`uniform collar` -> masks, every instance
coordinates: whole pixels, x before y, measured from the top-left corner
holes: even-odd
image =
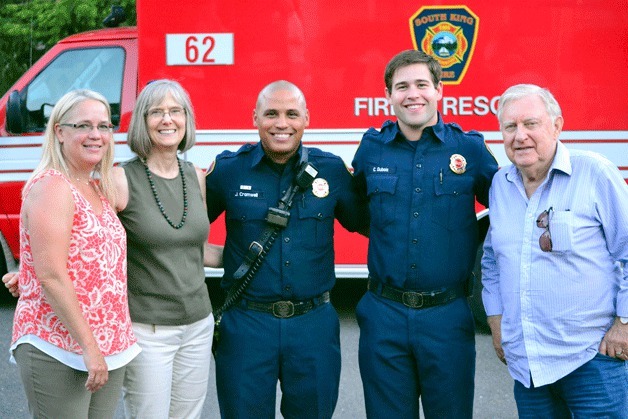
[[[251,167],[255,167],[259,165],[262,161],[262,160],[265,155],[263,148],[260,140],[255,146],[253,150],[252,158]]]
[[[442,119],[440,112],[436,114],[438,115],[438,119],[436,124],[430,127],[425,128],[427,129],[427,130],[432,132],[434,137],[435,137],[443,143],[445,143],[445,125]]]
[[[260,140],[254,147],[252,151],[252,158],[251,167],[255,167],[259,165],[263,160],[266,156]],[[297,159],[301,158],[303,148],[303,144],[301,143],[297,151]],[[296,158],[294,156],[288,161],[287,165]]]
[[[386,143],[393,141],[397,138],[406,139],[399,127],[398,122],[387,120],[382,127],[381,132],[384,136],[383,141]],[[444,144],[445,140],[445,125],[442,119],[440,112],[437,113],[438,119],[435,125],[424,128],[422,136],[427,135],[437,139]]]

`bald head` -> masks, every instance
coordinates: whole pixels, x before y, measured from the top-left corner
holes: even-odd
[[[298,87],[292,83],[284,80],[280,80],[271,83],[262,89],[258,96],[256,104],[256,108],[260,108],[265,101],[271,96],[276,93],[280,91],[287,91],[291,93],[297,100],[299,104],[306,110],[306,104],[304,95]]]
[[[305,129],[309,124],[309,113],[305,105],[305,98],[300,89],[290,82],[281,80],[271,83],[260,92],[253,114],[254,126],[258,128],[262,147],[266,155],[275,163],[284,164],[297,153]]]

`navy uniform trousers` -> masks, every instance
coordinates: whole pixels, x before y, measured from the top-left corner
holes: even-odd
[[[216,357],[216,378],[222,418],[275,418],[276,392],[275,383],[279,380],[282,392],[281,411],[284,418],[331,418],[337,401],[341,366],[339,324],[337,312],[331,303],[325,303],[302,315],[283,319],[275,317],[271,314],[236,307],[224,313],[221,324],[221,338]]]
[[[426,418],[469,418],[472,411],[474,392],[475,356],[474,320],[466,298],[458,298],[446,304],[422,309],[414,309],[367,291],[358,304],[356,314],[360,328],[359,362],[362,379],[364,383],[366,413],[369,418],[393,418],[398,419],[419,417],[419,394]]]

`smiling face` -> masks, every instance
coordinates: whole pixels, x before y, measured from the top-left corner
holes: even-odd
[[[298,89],[287,87],[265,89],[260,95],[253,116],[254,124],[258,129],[261,142],[267,156],[277,163],[284,164],[297,152],[305,129],[309,124],[309,113],[305,105],[305,100]]]
[[[398,68],[394,73],[390,89],[386,88],[386,96],[393,108],[400,128],[408,140],[418,140],[425,127],[434,125],[438,122],[437,109],[437,103],[442,97],[442,82],[435,86],[430,72],[427,65],[422,63],[417,63]]]
[[[169,92],[158,105],[150,107],[146,116],[146,120],[149,136],[154,147],[168,150],[172,149],[176,150],[186,134],[186,115],[183,106],[176,101]]]
[[[78,103],[67,114],[61,122],[55,125],[55,133],[62,146],[62,152],[67,165],[74,172],[92,171],[105,156],[108,150],[112,136],[110,131],[100,131],[97,126],[110,126],[109,114],[104,104],[98,100],[88,99]],[[88,133],[84,133],[75,127],[68,124],[92,126]]]
[[[563,125],[563,118],[559,115],[553,123],[547,111],[543,100],[537,95],[531,95],[507,102],[502,110],[500,125],[506,153],[510,161],[522,171],[542,177],[550,168],[556,151],[557,141]]]

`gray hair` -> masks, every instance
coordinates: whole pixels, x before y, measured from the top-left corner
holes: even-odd
[[[145,159],[151,154],[153,145],[149,135],[148,126],[146,120],[149,109],[159,104],[170,94],[175,101],[184,109],[186,115],[185,134],[178,148],[179,152],[184,152],[190,149],[194,145],[196,140],[195,133],[196,129],[194,111],[188,94],[182,86],[174,80],[160,79],[147,84],[138,96],[128,130],[128,144],[132,151],[137,154],[140,158]]]
[[[551,119],[552,123],[554,123],[557,117],[562,116],[562,111],[556,99],[549,90],[532,84],[520,84],[509,87],[501,96],[498,104],[497,117],[501,127],[503,109],[507,103],[532,95],[536,95],[540,97],[544,103],[547,112]]]

